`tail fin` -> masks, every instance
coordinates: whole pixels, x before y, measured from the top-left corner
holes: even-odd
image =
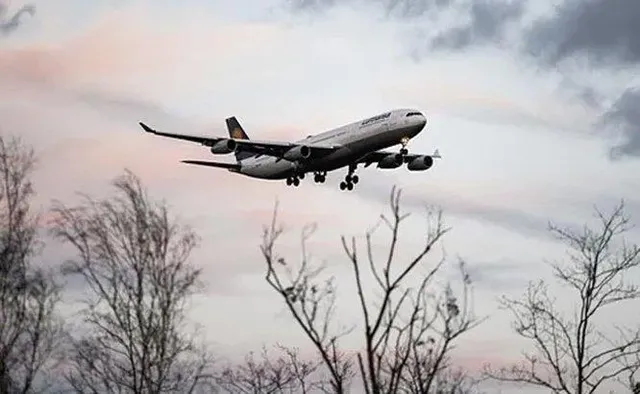
[[[234,115],[225,120],[230,137],[230,138],[237,139],[249,140],[248,136]],[[246,152],[236,151],[235,154],[236,159],[238,162],[248,158],[254,156],[254,154]]]

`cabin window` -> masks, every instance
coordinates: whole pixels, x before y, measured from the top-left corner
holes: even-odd
[[[419,112],[410,112],[406,114],[406,117],[417,116],[423,115]]]

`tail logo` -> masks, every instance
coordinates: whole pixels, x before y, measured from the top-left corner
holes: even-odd
[[[239,128],[234,128],[231,133],[231,137],[234,139],[243,139],[243,133],[241,129]]]

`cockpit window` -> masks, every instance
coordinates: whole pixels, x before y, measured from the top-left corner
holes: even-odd
[[[406,117],[415,116],[419,116],[422,114],[419,112],[410,112],[408,113],[407,113]]]

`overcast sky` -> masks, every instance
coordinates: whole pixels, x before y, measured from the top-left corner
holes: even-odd
[[[528,280],[548,275],[543,260],[562,257],[563,249],[544,231],[548,220],[575,226],[590,220],[594,203],[606,211],[624,197],[634,218],[640,221],[640,161],[640,29],[633,24],[640,19],[640,3],[636,0],[568,0],[554,8],[557,1],[427,0],[299,0],[294,2],[242,0],[242,8],[230,1],[43,0],[30,2],[0,0],[0,127],[3,133],[19,134],[36,148],[41,162],[35,179],[39,203],[45,209],[53,198],[74,203],[77,190],[99,196],[126,166],[140,176],[156,198],[165,198],[181,218],[194,226],[204,240],[193,261],[204,268],[209,287],[205,296],[196,303],[194,316],[223,355],[235,356],[276,339],[306,344],[263,279],[264,264],[259,253],[261,226],[268,222],[275,200],[279,198],[283,220],[291,232],[281,245],[284,252],[298,253],[298,232],[304,223],[319,223],[311,253],[331,261],[331,271],[339,276],[341,318],[349,324],[356,295],[346,282],[347,260],[341,253],[339,235],[359,235],[378,220],[394,183],[405,190],[405,208],[420,213],[426,203],[441,206],[453,231],[444,239],[448,256],[466,259],[474,281],[477,313],[491,318],[467,337],[459,349],[460,363],[475,370],[484,361],[506,364],[521,346],[509,327],[509,317],[496,309],[495,298],[502,294],[519,294]],[[137,127],[138,120],[168,131],[226,136],[224,117],[236,115],[252,139],[298,139],[396,107],[415,107],[427,115],[427,128],[408,146],[412,152],[430,153],[438,147],[443,157],[427,172],[360,170],[361,181],[352,193],[341,192],[337,186],[345,171],[334,172],[322,186],[305,180],[299,189],[287,187],[284,182],[258,181],[214,169],[180,165],[182,159],[211,159],[207,150],[197,145],[149,136]],[[412,245],[420,244],[424,224],[416,217],[404,232]],[[55,264],[65,257],[66,250],[50,243],[47,264]]]

